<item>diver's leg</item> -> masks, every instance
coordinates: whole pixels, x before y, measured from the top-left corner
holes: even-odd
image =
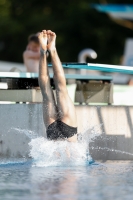
[[[57,119],[57,110],[55,101],[53,91],[50,84],[50,80],[47,63],[47,57],[46,53],[47,49],[47,37],[46,30],[44,30],[38,36],[41,48],[40,56],[39,69],[39,83],[41,90],[43,98],[43,115],[44,121],[46,128]]]
[[[55,45],[56,35],[55,33],[49,30],[50,31],[47,31],[48,40],[48,44],[47,47],[50,52],[53,67],[54,75],[54,79],[56,90],[57,100],[57,104],[59,117],[61,120],[62,121],[68,125],[73,127],[77,127],[77,122],[75,108],[73,103],[68,94],[68,92],[66,86],[66,82],[65,78],[64,71],[57,53]],[[69,138],[69,141],[76,141],[77,139],[77,135],[75,135],[71,138]]]

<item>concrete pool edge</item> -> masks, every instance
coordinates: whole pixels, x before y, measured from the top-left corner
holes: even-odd
[[[133,106],[97,106],[75,105],[76,109],[78,122],[78,132],[82,133],[86,133],[90,138],[89,146],[90,154],[94,160],[133,160]],[[37,103],[35,104],[0,104],[0,158],[13,158],[28,157],[30,149],[28,144],[31,139],[35,134],[46,137],[45,132],[45,128],[43,123],[42,112],[42,103]]]

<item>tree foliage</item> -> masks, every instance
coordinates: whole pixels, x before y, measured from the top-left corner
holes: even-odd
[[[115,64],[119,64],[119,60],[121,55],[123,55],[125,40],[128,37],[132,37],[132,31],[119,25],[112,21],[110,19],[106,14],[100,13],[91,7],[91,3],[98,3],[103,1],[93,0],[68,0],[64,1],[58,0],[25,0],[21,1],[15,0],[0,0],[0,60],[12,61],[17,62],[22,62],[22,54],[26,46],[28,37],[31,33],[35,33],[44,29],[49,29],[55,31],[57,35],[57,44],[58,52],[61,58],[62,62],[77,62],[77,58],[78,54],[82,49],[87,48],[92,48],[98,53],[98,57],[95,61],[89,60],[87,61],[94,62]],[[131,3],[131,1],[129,0],[124,1],[120,0],[108,0],[108,3]]]

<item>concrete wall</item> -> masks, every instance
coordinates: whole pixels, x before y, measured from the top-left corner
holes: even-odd
[[[76,106],[77,117],[78,121],[78,132],[85,135],[87,134],[91,139],[89,143],[90,154],[92,155],[93,159],[102,160],[133,160],[133,107],[115,106]],[[34,137],[35,134],[46,137],[45,132],[45,128],[43,123],[42,110],[42,103],[36,104],[0,104],[0,157],[16,157],[14,158],[28,156],[29,150],[28,142],[30,141],[30,138]]]

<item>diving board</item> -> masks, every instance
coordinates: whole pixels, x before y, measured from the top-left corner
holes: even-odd
[[[75,69],[81,69],[92,70],[96,70],[104,72],[117,72],[127,74],[133,74],[133,66],[128,66],[116,65],[102,64],[86,63],[62,63],[62,65],[64,68]],[[38,73],[33,73],[17,72],[0,72],[0,77],[8,76],[7,77],[10,78],[9,76],[11,76],[15,78],[36,78],[38,77]],[[53,66],[51,65],[53,64],[48,64],[49,67]],[[69,75],[66,75],[66,78],[69,78]],[[76,74],[73,74],[73,76],[76,76]],[[52,77],[52,74],[49,75]]]
[[[70,64],[68,63],[64,64],[63,62],[63,67],[66,68],[84,69],[89,70],[96,70],[104,72],[117,72],[127,74],[133,74],[133,67],[131,66],[126,66],[116,65],[102,64],[86,63],[70,63]]]
[[[30,103],[42,102],[42,97],[38,81],[38,73],[34,73],[14,72],[0,72],[0,101],[22,102],[32,102]],[[92,102],[106,103],[111,104],[113,101],[113,91],[112,89],[113,85],[112,80],[112,76],[94,75],[90,75],[70,74],[65,74],[66,82],[71,79],[75,80],[76,87],[75,94],[75,102],[81,103],[94,103]],[[50,74],[50,79],[53,90],[55,89],[54,84],[53,78],[53,74]],[[71,67],[75,66],[74,63]]]

